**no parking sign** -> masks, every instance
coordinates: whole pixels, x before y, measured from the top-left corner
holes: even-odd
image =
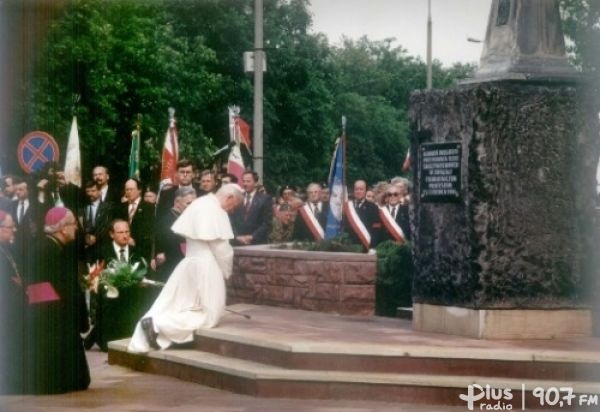
[[[18,161],[22,169],[28,174],[39,170],[43,168],[44,164],[50,161],[58,161],[60,156],[59,152],[59,148],[54,138],[46,132],[40,131],[33,131],[24,136],[19,143],[17,150],[17,155]]]

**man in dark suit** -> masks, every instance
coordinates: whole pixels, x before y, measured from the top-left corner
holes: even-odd
[[[118,298],[107,298],[106,291],[99,287],[98,294],[98,305],[96,311],[95,325],[91,333],[86,338],[85,345],[88,349],[96,342],[102,351],[107,351],[107,342],[114,340],[121,339],[132,335],[136,322],[147,310],[151,303],[150,289],[139,285],[126,288],[120,288]],[[130,227],[126,220],[116,219],[110,225],[109,234],[111,241],[106,243],[101,252],[102,259],[107,265],[114,260],[133,264],[141,262],[142,256],[137,253],[137,247],[130,245]]]
[[[386,203],[385,207],[391,216],[402,231],[404,240],[410,240],[411,236],[411,232],[409,218],[409,205],[404,201],[406,194],[399,185],[390,185],[385,194]],[[397,240],[394,234],[390,232],[390,229],[383,225],[381,240]]]
[[[245,192],[245,197],[242,205],[233,211],[231,215],[232,225],[235,237],[233,243],[235,245],[254,245],[267,243],[273,212],[271,197],[257,190],[258,176],[256,172],[248,171],[242,175],[242,186]]]
[[[310,183],[307,188],[307,200],[298,214],[295,221],[293,239],[301,241],[314,241],[323,240],[319,236],[315,236],[315,229],[321,232],[325,231],[327,220],[327,215],[329,211],[329,203],[321,201],[322,189],[319,183]]]
[[[39,238],[43,237],[43,221],[44,211],[41,204],[30,194],[28,182],[15,176],[14,182],[16,199],[12,203],[11,214],[17,226],[15,237],[15,252],[23,264],[31,263],[32,246]]]
[[[185,255],[185,238],[174,233],[171,229],[173,224],[181,214],[197,197],[195,190],[190,187],[181,187],[175,193],[175,198],[173,206],[168,213],[158,220],[156,230],[156,254],[151,265],[153,269],[157,270],[157,281],[166,282],[176,265],[182,260]]]
[[[177,182],[178,184],[166,189],[160,191],[158,203],[156,205],[156,216],[159,220],[164,216],[168,214],[174,203],[175,193],[180,187],[187,187],[194,188],[198,197],[201,193],[200,188],[193,184],[195,173],[193,165],[191,161],[186,159],[182,159],[177,164]]]
[[[37,199],[44,207],[44,212],[55,206],[63,206],[75,212],[79,211],[85,202],[85,198],[80,188],[76,185],[67,181],[65,174],[58,162],[51,161],[45,164],[36,186],[37,190]]]
[[[98,165],[94,167],[92,174],[93,179],[97,184],[101,192],[101,196],[100,198],[102,202],[109,202],[113,204],[113,205],[117,205],[121,203],[121,190],[117,189],[119,188],[113,184],[109,184],[110,178],[109,172],[106,166]]]
[[[78,218],[84,233],[85,255],[87,263],[94,263],[101,258],[101,252],[104,244],[109,240],[109,229],[113,216],[112,206],[110,202],[101,202],[100,197],[100,191],[95,181],[91,180],[85,184],[85,192],[88,199],[87,203],[79,212]]]
[[[124,190],[126,202],[120,204],[118,211],[115,215],[120,218],[129,222],[131,234],[130,244],[135,246],[142,257],[150,261],[154,236],[154,224],[155,220],[154,205],[142,200],[142,187],[140,182],[136,179],[128,179],[125,183]]]
[[[358,217],[370,235],[370,242],[367,246],[361,239],[358,232],[357,226],[353,224],[352,220],[345,214],[343,219],[344,230],[353,242],[362,244],[367,249],[376,247],[380,241],[382,225],[379,216],[379,211],[378,206],[373,203],[366,200],[367,184],[365,180],[357,180],[354,184],[354,192],[353,190],[354,199],[348,203],[348,207],[353,207]]]

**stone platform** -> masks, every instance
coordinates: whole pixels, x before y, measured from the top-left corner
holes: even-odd
[[[199,332],[194,343],[182,348],[154,351],[144,355],[126,353],[127,340],[111,342],[109,346],[109,363],[122,365],[140,371],[171,376],[239,393],[263,397],[280,397],[318,399],[361,399],[465,406],[459,395],[466,394],[468,385],[473,383],[511,390],[514,395],[510,403],[521,408],[523,384],[526,406],[531,408],[539,405],[539,400],[531,394],[536,387],[573,387],[576,394],[600,395],[600,338],[585,338],[539,341],[487,341],[430,333],[414,332],[408,320],[358,316],[344,316],[281,308],[240,304],[229,307],[252,316],[251,321],[230,313],[224,317],[219,327]]]

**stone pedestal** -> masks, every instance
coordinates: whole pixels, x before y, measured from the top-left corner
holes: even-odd
[[[575,86],[518,82],[489,82],[447,91],[415,92],[411,98],[411,147],[415,170],[414,201],[413,209],[415,272],[413,299],[417,307],[414,324],[416,329],[481,337],[503,337],[503,333],[491,331],[498,322],[485,325],[485,319],[502,319],[502,324],[512,324],[511,335],[532,338],[573,336],[572,322],[580,323],[577,335],[591,334],[591,325],[585,312],[595,299],[591,293],[598,278],[594,260],[598,246],[594,210],[595,172],[598,156],[597,116]],[[456,196],[431,196],[424,176],[428,171],[423,168],[423,149],[430,143],[453,143],[459,144]],[[453,308],[472,310],[454,318],[452,322],[436,322],[434,318],[457,312]],[[556,334],[530,334],[532,323],[544,322],[546,330],[556,330]],[[570,310],[573,316],[562,316]]]
[[[227,284],[228,304],[239,303],[248,303],[260,305],[267,305],[349,315],[374,315],[375,304],[376,256],[362,253],[349,253],[321,252],[274,248],[269,245],[235,247],[233,274]]]

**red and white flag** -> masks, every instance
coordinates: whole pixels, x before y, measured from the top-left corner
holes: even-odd
[[[229,124],[230,140],[233,144],[230,151],[228,159],[227,172],[237,177],[240,182],[245,169],[246,171],[240,147],[242,143],[251,154],[250,126],[239,116],[240,109],[236,106],[228,107],[229,115]]]
[[[162,161],[160,181],[160,187],[177,184],[177,178],[178,146],[178,137],[175,118],[175,110],[171,107],[169,110],[169,127],[166,133],[162,154]]]

